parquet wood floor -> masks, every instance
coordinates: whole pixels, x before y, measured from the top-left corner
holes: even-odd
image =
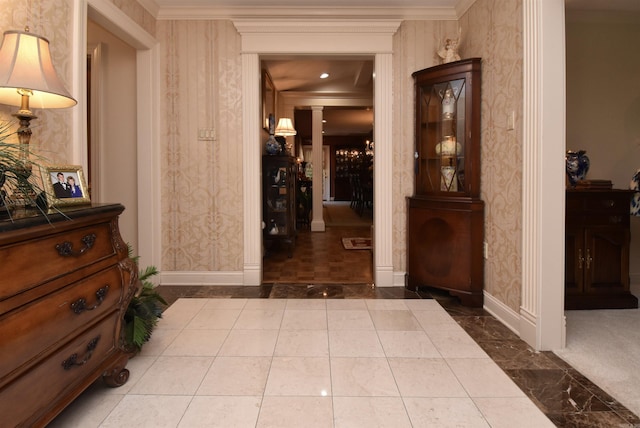
[[[342,244],[342,237],[371,237],[371,226],[327,226],[325,232],[312,232],[308,230],[299,230],[292,257],[288,258],[287,246],[267,248],[263,262],[263,283],[314,284],[322,283],[327,284],[335,283],[348,284],[373,284],[372,259],[373,254],[371,250],[345,250]]]

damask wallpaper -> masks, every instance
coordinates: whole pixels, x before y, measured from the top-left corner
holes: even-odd
[[[481,127],[481,197],[485,202],[485,240],[488,245],[488,257],[485,261],[485,291],[517,312],[520,306],[522,263],[522,176],[521,172],[522,154],[523,47],[522,36],[522,2],[518,0],[477,0],[460,21],[463,37],[461,50],[465,57],[483,57]],[[509,123],[513,117],[513,130]]]
[[[24,30],[27,26],[30,32],[42,36],[49,40],[51,53],[54,64],[59,75],[69,91],[71,90],[71,74],[72,60],[70,47],[73,22],[68,18],[72,15],[72,0],[49,0],[17,2],[6,0],[0,0],[0,29],[3,33],[8,30]],[[37,119],[32,120],[31,126],[33,130],[31,141],[31,150],[42,157],[42,162],[61,163],[68,163],[72,153],[72,140],[71,109],[36,110]],[[16,111],[15,107],[0,105],[0,120],[17,123],[15,118],[10,115]]]
[[[243,266],[242,143],[241,122],[242,110],[240,46],[240,37],[230,21],[162,21],[157,24],[157,37],[161,44],[161,84],[166,97],[162,98],[161,113],[162,179],[162,267],[169,271],[241,271]],[[198,139],[198,129],[214,129],[214,141]]]
[[[489,248],[489,257],[485,261],[485,290],[515,311],[519,309],[521,284],[522,180],[520,169],[522,158],[522,133],[520,128],[522,105],[522,14],[520,0],[477,0],[459,21],[404,21],[394,38],[394,93],[402,95],[394,100],[394,162],[393,166],[394,188],[393,213],[394,217],[394,271],[404,271],[406,262],[406,206],[405,197],[413,193],[413,170],[414,108],[412,72],[440,63],[436,53],[445,38],[456,38],[461,28],[460,56],[464,58],[479,57],[483,59],[482,86],[481,135],[481,197],[485,202],[485,239]],[[508,120],[513,114],[515,129],[509,129]]]

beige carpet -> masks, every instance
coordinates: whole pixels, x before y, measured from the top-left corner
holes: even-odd
[[[350,207],[350,203],[346,201],[323,202],[323,215],[326,226],[370,226],[372,223],[372,216],[370,210],[364,212],[362,216],[359,216],[355,210]]]
[[[567,348],[554,352],[637,415],[640,415],[640,309],[628,309],[624,310],[602,310],[566,311],[567,323]],[[640,285],[632,288],[633,295],[640,296]]]

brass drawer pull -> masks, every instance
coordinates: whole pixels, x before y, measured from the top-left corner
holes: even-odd
[[[93,352],[96,348],[101,336],[99,335],[93,339],[89,341],[86,347],[86,353],[82,359],[78,362],[78,354],[74,353],[62,362],[62,366],[64,370],[69,370],[76,366],[81,366],[87,363],[91,357]]]
[[[623,220],[621,216],[610,216],[609,219],[609,223],[612,224],[618,224],[622,223]]]
[[[96,235],[92,233],[84,236],[81,241],[85,246],[78,251],[73,251],[73,245],[71,242],[65,241],[62,243],[56,245],[56,249],[60,255],[64,257],[68,257],[72,256],[77,257],[83,254],[87,251],[92,248],[94,244],[96,239]]]
[[[578,255],[579,269],[583,269],[583,264],[585,260],[582,254],[582,249],[579,249],[578,251]]]
[[[96,304],[90,307],[87,307],[87,302],[85,298],[80,298],[73,302],[70,306],[72,311],[76,314],[80,314],[85,311],[89,311],[93,310],[97,308],[101,305],[105,298],[109,289],[109,285],[105,285],[105,286],[98,289],[95,293],[96,299]]]

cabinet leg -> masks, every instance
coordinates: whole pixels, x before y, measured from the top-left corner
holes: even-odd
[[[106,385],[110,387],[119,387],[123,385],[128,381],[130,373],[125,367],[128,361],[128,356],[125,355],[121,357],[111,369],[106,371],[103,375],[103,380]]]

